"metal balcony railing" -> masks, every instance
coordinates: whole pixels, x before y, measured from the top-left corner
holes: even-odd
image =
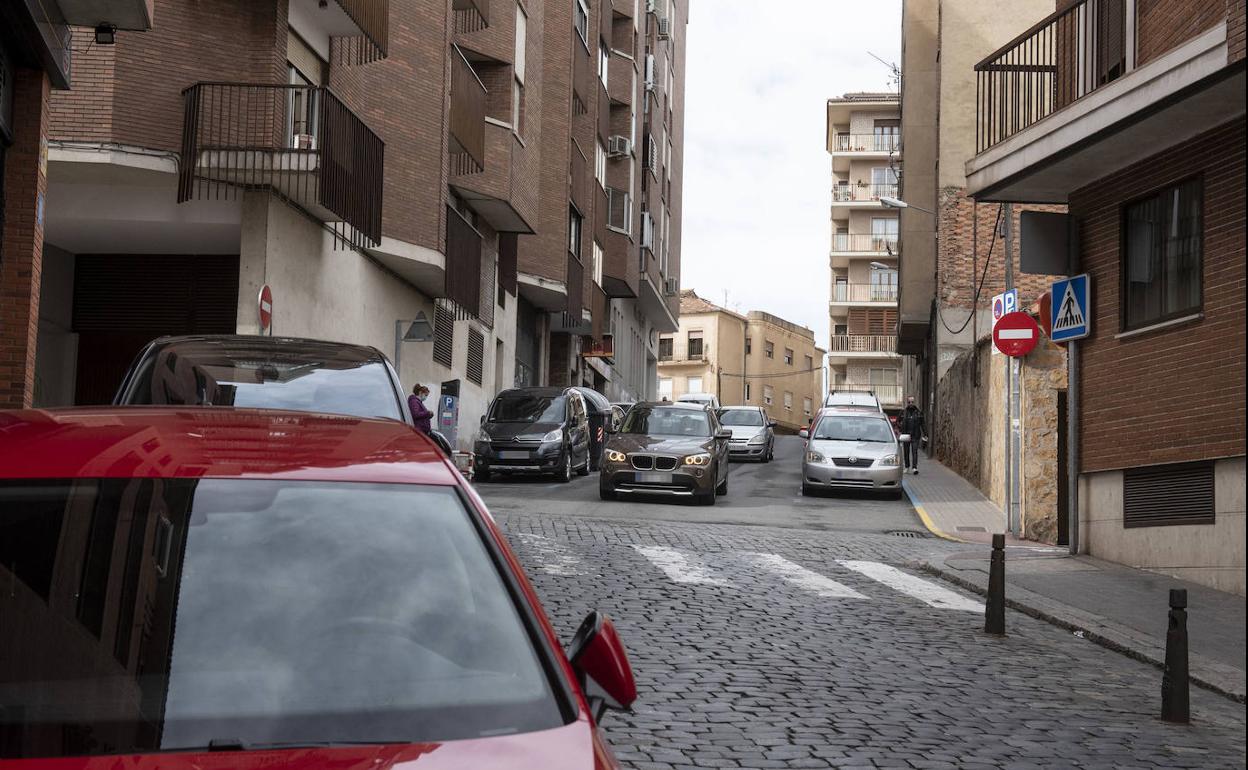
[[[1052,14],[988,56],[975,66],[977,100],[976,147],[981,152],[1019,132],[1078,99],[1125,74],[1128,69],[1127,42],[1127,0],[1083,0]]]
[[[342,38],[345,45],[340,46],[340,60],[344,63],[363,63],[375,61],[386,57],[388,46],[388,22],[390,10],[389,0],[334,0],[363,34],[363,38]]]
[[[863,201],[861,202],[877,201],[883,196],[896,197],[898,193],[898,185],[894,183],[884,183],[882,184],[838,184],[833,187],[833,201],[840,202]]]
[[[840,303],[863,302],[896,303],[898,296],[898,289],[897,285],[881,284],[834,283],[831,301]]]
[[[900,150],[900,133],[874,133],[870,134],[838,133],[834,135],[833,147],[835,152],[878,152],[891,153]]]
[[[832,239],[832,251],[843,252],[873,252],[898,254],[898,236],[894,234],[875,235],[871,234],[861,234],[835,233]]]
[[[184,116],[177,202],[198,198],[217,198],[238,194],[239,190],[270,189],[322,221],[346,223],[341,230],[335,225],[334,232],[357,248],[380,242],[384,156],[384,142],[325,86],[283,85],[197,82],[183,91]]]
[[[899,405],[903,402],[903,386],[899,384],[881,384],[854,382],[839,382],[831,386],[832,391],[847,391],[870,392],[874,394],[882,406]]]
[[[843,335],[832,335],[829,353],[859,353],[876,352],[891,353],[896,351],[897,337],[893,335],[866,335],[847,334]]]
[[[452,6],[454,13],[454,24],[455,32],[459,34],[468,34],[486,29],[489,25],[489,0],[454,0]]]

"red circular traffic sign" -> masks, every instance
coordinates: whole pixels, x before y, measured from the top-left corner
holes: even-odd
[[[993,331],[993,341],[998,350],[1007,356],[1016,357],[1025,356],[1033,350],[1038,343],[1041,331],[1037,323],[1028,313],[1016,311],[1001,316]]]
[[[268,331],[271,327],[272,318],[273,300],[271,288],[266,284],[261,287],[258,299],[258,304],[259,322],[261,331]]]

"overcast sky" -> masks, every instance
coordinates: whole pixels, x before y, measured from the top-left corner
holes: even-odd
[[[686,107],[681,284],[714,303],[726,305],[739,311],[762,310],[814,329],[819,346],[828,346],[830,157],[825,150],[825,100],[850,91],[891,91],[889,70],[867,53],[900,63],[900,0],[791,0],[773,4],[747,0],[692,0],[687,32]]]

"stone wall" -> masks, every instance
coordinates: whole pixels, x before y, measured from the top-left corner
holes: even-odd
[[[1005,455],[1006,358],[993,352],[991,340],[986,338],[954,361],[938,385],[935,413],[928,419],[937,459],[980,489],[996,506],[1005,509]],[[1066,388],[1065,350],[1045,340],[1020,366],[1021,438],[1021,484],[1020,502],[1024,537],[1055,544],[1057,536],[1058,491],[1058,394]]]

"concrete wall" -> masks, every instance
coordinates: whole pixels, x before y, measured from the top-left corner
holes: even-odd
[[[969,351],[953,361],[938,387],[935,412],[927,418],[932,447],[938,460],[975,485],[1004,512],[1006,504],[1006,357],[993,353],[990,339],[978,343],[978,359]],[[1020,364],[1021,451],[1020,456],[1020,507],[1024,537],[1056,544],[1058,507],[1058,393],[1066,389],[1066,355],[1061,348],[1045,341]]]
[[[78,336],[72,329],[72,319],[75,255],[44,242],[40,307],[33,406],[43,408],[74,405],[74,398],[77,360]]]
[[[1215,520],[1213,524],[1134,528],[1123,527],[1123,471],[1084,473],[1080,480],[1080,533],[1083,550],[1094,556],[1194,582],[1241,595],[1245,595],[1245,457],[1237,457],[1215,461]]]

